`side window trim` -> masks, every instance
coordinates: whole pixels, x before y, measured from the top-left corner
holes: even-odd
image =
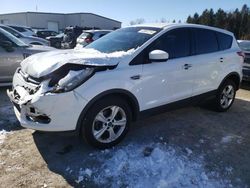
[[[135,57],[130,61],[129,66],[138,65],[148,64],[152,62],[142,63],[137,63],[135,62],[138,57],[139,59],[139,56],[144,56],[142,55],[147,56],[148,54],[146,53],[149,53],[149,49],[152,48],[153,44],[154,46],[156,42],[167,35],[171,32],[178,30],[186,29],[188,33],[189,39],[190,39],[189,42],[189,46],[190,44],[189,49],[190,47],[189,51],[189,55],[188,55],[184,57],[189,57],[193,55],[192,52],[194,43],[193,45],[193,38],[191,30],[193,28],[187,27],[181,27],[183,28],[178,28],[172,29],[163,34],[156,39],[151,43],[144,49]],[[170,58],[172,59],[185,58],[183,57],[178,57],[176,58]],[[145,60],[145,62],[148,61],[150,60]]]

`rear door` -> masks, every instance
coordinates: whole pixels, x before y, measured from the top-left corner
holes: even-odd
[[[217,85],[218,79],[219,78],[222,71],[223,66],[221,66],[221,63],[223,63],[223,52],[219,52],[219,45],[217,39],[216,32],[212,30],[205,29],[199,28],[195,28],[191,30],[193,35],[195,48],[194,54],[195,53],[192,59],[194,70],[195,68],[195,75],[193,95],[197,95],[201,94],[217,89]]]

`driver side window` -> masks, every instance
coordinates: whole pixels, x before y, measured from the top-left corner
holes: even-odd
[[[190,38],[189,29],[183,28],[179,29],[176,29],[168,32],[164,35],[155,41],[151,48],[150,46],[150,51],[157,50],[162,50],[168,52],[169,56],[169,59],[185,57],[190,55],[191,53],[190,46]]]
[[[130,65],[134,65],[145,64],[151,63],[149,59],[149,53],[154,50],[162,50],[168,53],[169,55],[169,59],[179,58],[189,56],[191,55],[191,34],[190,29],[186,28],[181,28],[179,29],[175,29],[168,32],[159,38],[150,45],[131,61]]]

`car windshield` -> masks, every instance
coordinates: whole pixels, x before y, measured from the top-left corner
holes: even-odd
[[[125,52],[131,49],[135,49],[141,46],[161,30],[160,28],[142,27],[130,27],[128,28],[120,29],[110,33],[97,40],[85,47],[86,48],[94,49],[103,53],[112,53],[118,51],[125,51]]]
[[[0,32],[11,41],[17,45],[18,46],[25,47],[29,46],[23,42],[10,33],[0,28]]]
[[[242,41],[244,42],[239,42],[239,46],[242,50],[246,51],[250,51],[250,41]]]

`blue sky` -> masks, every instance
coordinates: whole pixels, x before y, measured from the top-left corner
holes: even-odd
[[[39,12],[57,12],[61,13],[84,12],[89,12],[99,14],[103,16],[109,17],[123,22],[123,26],[128,25],[130,21],[139,18],[144,18],[146,22],[154,22],[163,18],[167,20],[172,21],[173,19],[185,21],[188,15],[192,14],[192,15],[196,12],[201,13],[204,9],[208,8],[212,8],[216,11],[218,8],[222,8],[225,10],[233,10],[236,8],[241,8],[243,4],[248,4],[250,7],[250,0],[122,0],[124,1],[116,0],[8,0],[1,0],[0,14],[5,13],[17,12],[24,11],[36,11],[36,4]]]

